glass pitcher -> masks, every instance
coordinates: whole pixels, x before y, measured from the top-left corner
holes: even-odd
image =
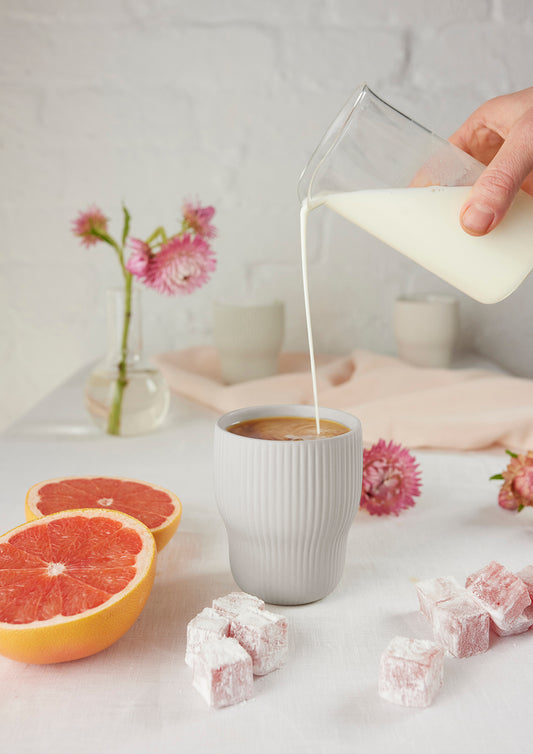
[[[366,230],[452,285],[482,303],[494,303],[505,298],[513,292],[533,268],[533,198],[521,190],[507,215],[498,227],[482,238],[470,236],[460,226],[459,213],[472,185],[484,168],[480,162],[391,106],[364,85],[350,98],[324,135],[299,180],[298,191],[300,202],[309,209],[324,205]]]

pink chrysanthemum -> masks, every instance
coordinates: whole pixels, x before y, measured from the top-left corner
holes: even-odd
[[[216,236],[216,227],[210,223],[215,213],[215,208],[211,206],[203,207],[199,204],[195,205],[190,201],[186,201],[183,206],[183,215],[187,228],[191,230],[198,235],[204,238],[212,238]]]
[[[108,219],[96,205],[92,205],[87,211],[79,213],[78,217],[73,221],[72,226],[73,233],[81,238],[81,243],[88,247],[97,243],[102,240],[98,236],[94,234],[95,230],[101,233],[107,233],[108,227]]]
[[[205,284],[216,267],[216,260],[210,246],[203,238],[187,234],[181,237],[177,236],[164,243],[159,252],[153,256],[144,278],[144,282],[150,287],[162,293],[172,295],[180,293],[184,294],[189,293]]]
[[[127,270],[132,274],[138,278],[143,279],[147,274],[150,263],[153,256],[152,251],[148,243],[140,239],[134,238],[130,238],[128,244],[132,251],[125,265]]]
[[[497,475],[496,478],[501,478],[505,481],[499,492],[498,501],[499,505],[506,509],[519,511],[528,506],[533,506],[533,451],[528,451],[526,455],[520,454],[516,455],[511,453],[512,457],[506,469],[501,475]]]
[[[420,474],[416,460],[407,449],[391,441],[387,443],[382,438],[370,448],[364,450],[363,459],[363,474],[362,493],[360,506],[373,515],[399,514],[400,511],[415,505],[414,497],[419,496],[421,487]]]

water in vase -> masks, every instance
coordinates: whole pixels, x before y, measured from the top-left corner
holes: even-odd
[[[130,368],[128,374],[128,383],[124,392],[120,428],[120,436],[129,436],[148,433],[160,425],[168,412],[170,397],[167,385],[159,370],[148,367],[137,370]],[[93,421],[102,431],[106,431],[109,413],[114,395],[117,376],[117,370],[110,371],[103,365],[94,369],[87,382],[85,390],[85,403]]]

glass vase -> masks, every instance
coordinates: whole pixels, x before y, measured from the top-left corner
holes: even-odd
[[[107,355],[92,371],[85,386],[85,405],[94,423],[102,430],[115,435],[130,436],[148,433],[161,425],[167,415],[170,401],[169,389],[160,371],[144,360],[142,349],[142,318],[140,290],[127,285],[124,289],[112,288],[107,291]]]

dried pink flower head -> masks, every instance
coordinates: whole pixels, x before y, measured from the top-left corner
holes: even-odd
[[[151,248],[148,243],[140,239],[134,238],[130,238],[128,244],[131,249],[131,253],[125,265],[126,269],[135,276],[141,279],[146,276],[151,260],[153,256]]]
[[[511,459],[506,469],[502,474],[493,476],[492,479],[503,479],[504,482],[499,492],[498,498],[498,502],[500,506],[506,509],[519,511],[528,506],[533,506],[533,451],[528,451],[527,454],[516,454],[506,451],[511,455]]]
[[[186,227],[198,235],[204,238],[213,238],[216,234],[216,227],[210,223],[215,213],[215,208],[211,206],[203,207],[198,203],[195,205],[190,201],[186,201],[183,206],[182,210]]]
[[[421,485],[419,469],[415,459],[407,449],[391,441],[387,443],[382,438],[370,448],[364,450],[363,459],[363,472],[362,493],[360,506],[371,514],[376,515],[398,514],[402,510],[415,505],[414,497],[420,494]]]
[[[93,205],[87,211],[79,213],[78,217],[73,221],[72,226],[73,233],[81,238],[82,244],[88,247],[101,241],[100,237],[93,232],[107,233],[108,227],[108,219],[97,206]]]
[[[159,292],[171,295],[179,293],[190,293],[205,284],[216,267],[216,259],[209,245],[203,238],[187,234],[183,236],[175,236],[162,245],[160,251],[153,256],[143,279],[146,284]]]

